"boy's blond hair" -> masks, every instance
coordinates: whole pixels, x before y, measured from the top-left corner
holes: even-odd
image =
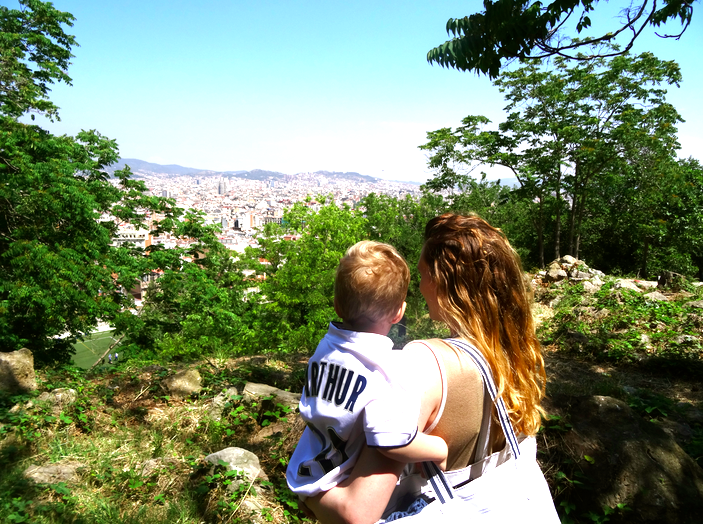
[[[340,262],[336,272],[335,285],[335,299],[338,313],[344,321],[353,322],[362,320],[381,321],[394,317],[402,306],[407,294],[410,272],[405,259],[390,245],[372,241],[361,241],[349,248]]]

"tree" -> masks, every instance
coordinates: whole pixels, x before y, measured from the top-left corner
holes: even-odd
[[[63,25],[71,26],[72,16],[54,9],[51,3],[34,0],[21,0],[22,10],[0,9],[0,344],[5,352],[28,346],[39,362],[66,361],[72,352],[71,343],[96,326],[98,320],[113,321],[130,305],[130,299],[122,290],[131,288],[141,273],[143,260],[129,246],[115,247],[111,245],[119,222],[128,221],[145,228],[146,210],[154,210],[171,217],[175,211],[168,201],[146,196],[145,184],[130,179],[129,169],[116,172],[113,184],[104,168],[119,159],[116,143],[94,131],[83,131],[75,137],[55,136],[37,126],[20,123],[17,118],[29,113],[58,119],[58,108],[48,99],[49,85],[55,82],[71,83],[66,71],[74,38],[63,31]]]
[[[682,27],[680,33],[659,35],[664,38],[679,38],[686,30],[691,22],[694,0],[641,0],[641,3],[632,1],[621,13],[620,26],[615,30],[596,37],[571,38],[563,33],[573,23],[577,35],[591,27],[590,15],[598,7],[598,0],[556,0],[546,4],[537,1],[523,0],[484,0],[484,11],[466,17],[447,20],[446,31],[454,37],[427,53],[428,62],[465,71],[470,70],[488,75],[491,79],[497,77],[501,66],[507,59],[540,59],[556,56],[577,60],[588,60],[598,57],[610,57],[628,52],[641,33],[648,27],[658,27],[670,20],[679,20]],[[611,47],[602,48],[590,54],[582,54],[583,50],[596,44],[617,42],[626,38],[625,45],[618,49]]]
[[[671,161],[677,147],[675,124],[681,119],[673,107],[665,102],[666,91],[659,84],[680,82],[680,72],[676,63],[662,61],[647,52],[637,57],[626,55],[607,60],[602,58],[579,63],[569,68],[566,59],[555,59],[555,70],[542,69],[535,60],[514,71],[505,73],[494,82],[507,95],[509,116],[496,132],[483,129],[490,122],[483,116],[468,116],[457,130],[443,129],[428,134],[429,142],[420,148],[431,151],[429,165],[438,172],[426,186],[435,190],[466,184],[467,174],[458,173],[459,166],[470,166],[477,162],[504,166],[512,170],[522,187],[515,193],[529,204],[530,216],[537,235],[537,260],[541,267],[545,262],[545,245],[551,236],[556,259],[563,253],[562,215],[568,214],[567,253],[579,257],[584,223],[596,212],[593,197],[597,193],[609,195],[609,177],[623,177],[628,173],[645,173],[646,169],[637,168],[647,162],[652,166]]]
[[[247,259],[241,262],[257,270],[257,274],[266,275],[265,279],[251,282],[251,287],[256,287],[258,292],[248,294],[248,300],[253,303],[250,330],[251,338],[246,342],[261,350],[312,350],[327,330],[328,323],[337,318],[333,305],[334,293],[334,276],[337,265],[348,248],[365,237],[365,219],[360,213],[345,206],[341,208],[322,197],[317,197],[322,206],[316,211],[308,203],[299,202],[285,212],[281,226],[268,226],[258,238],[261,248],[248,250]]]

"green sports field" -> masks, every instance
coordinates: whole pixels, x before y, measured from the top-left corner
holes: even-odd
[[[73,363],[79,367],[86,369],[90,368],[98,359],[110,345],[114,343],[113,335],[113,331],[95,332],[82,341],[77,342],[74,346],[76,352],[73,358]],[[112,351],[119,351],[119,344]],[[108,365],[106,356],[106,366]]]

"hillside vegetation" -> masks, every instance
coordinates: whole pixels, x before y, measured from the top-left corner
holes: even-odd
[[[234,358],[215,357],[179,363],[133,357],[121,363],[89,373],[68,366],[39,370],[39,390],[31,395],[5,396],[0,399],[0,467],[5,471],[0,482],[0,520],[11,522],[141,522],[295,522],[305,519],[285,485],[284,468],[303,427],[289,407],[233,396],[213,412],[213,398],[234,386],[240,393],[247,382],[263,383],[300,393],[307,354],[273,354]],[[600,290],[592,294],[583,291],[583,284],[543,283],[537,274],[535,315],[542,320],[540,331],[546,353],[548,376],[547,412],[556,398],[606,395],[625,400],[640,415],[661,425],[677,419],[677,413],[690,409],[703,410],[703,394],[700,390],[701,312],[702,287],[687,286],[687,290],[664,290],[665,301],[654,301],[633,290],[620,288],[613,277],[606,277]],[[588,522],[589,511],[615,520],[621,509],[612,507],[610,513],[578,503],[580,490],[588,488],[589,478],[573,460],[563,442],[563,431],[569,431],[568,412],[545,420],[541,438],[542,466],[547,473],[560,513],[573,506],[572,522]],[[248,449],[257,455],[268,480],[227,492],[227,486],[236,477],[203,461],[205,455],[233,446]],[[170,397],[161,380],[183,368],[196,368],[202,377],[202,390],[184,400]],[[70,480],[38,485],[23,475],[31,465],[75,466],[75,474]],[[703,459],[703,420],[693,425],[684,449],[700,464]],[[63,405],[39,400],[41,393],[69,387],[77,392],[76,402]]]

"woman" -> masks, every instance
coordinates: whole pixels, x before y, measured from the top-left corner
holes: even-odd
[[[501,231],[476,216],[464,216],[447,213],[430,221],[425,228],[425,241],[418,266],[421,277],[420,291],[428,304],[430,319],[446,323],[452,336],[475,346],[489,363],[494,379],[516,432],[526,436],[535,435],[540,425],[540,404],[546,379],[543,360],[531,313],[531,297],[525,282],[519,258]],[[465,354],[450,343],[438,340],[411,342],[404,350],[423,374],[413,378],[422,391],[422,407],[419,425],[427,433],[444,437],[449,449],[447,471],[460,470],[504,448],[505,442],[490,398],[484,398],[484,386],[477,368]],[[342,485],[305,502],[322,523],[336,522],[372,523],[398,507],[387,507],[404,465],[389,460],[373,449],[366,448],[349,478]],[[479,439],[483,420],[485,424],[483,438]]]

